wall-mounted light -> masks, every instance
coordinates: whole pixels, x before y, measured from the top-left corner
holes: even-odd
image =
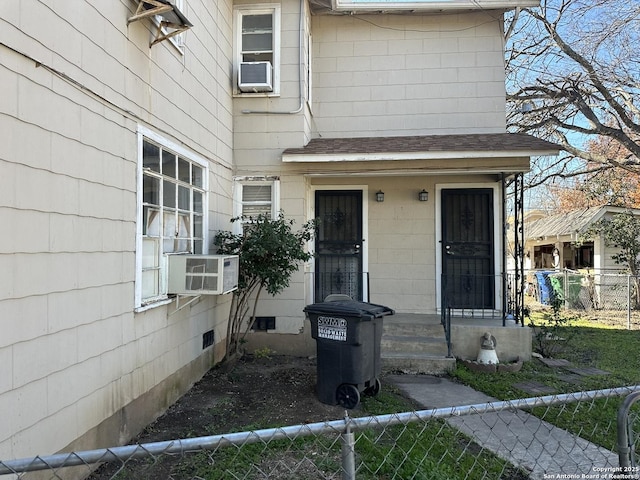
[[[428,193],[426,190],[422,189],[418,194],[418,197],[419,201],[424,202],[428,201]]]
[[[376,201],[379,202],[384,202],[384,192],[380,190],[376,193]]]

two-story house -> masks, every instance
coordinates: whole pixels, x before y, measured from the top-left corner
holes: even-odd
[[[172,259],[178,254],[208,254],[215,231],[230,228],[233,215],[283,211],[298,222],[319,217],[321,226],[312,248],[317,254],[280,297],[265,300],[259,310],[270,341],[283,338],[292,353],[309,350],[303,306],[337,292],[389,305],[399,312],[437,313],[447,277],[465,279],[448,303],[495,311],[505,310],[498,278],[504,270],[503,205],[510,178],[528,169],[530,155],[554,153],[556,147],[527,136],[506,134],[502,20],[504,10],[535,3],[527,0],[381,2],[305,0],[270,2],[218,0],[115,0],[110,2],[30,0],[0,3],[0,179],[0,215],[7,230],[0,243],[0,411],[9,412],[0,426],[0,459],[112,445],[130,439],[223,357],[230,295],[174,295],[190,288],[172,287]],[[469,284],[472,274],[481,279],[481,289]],[[187,279],[193,290],[205,279]]]
[[[259,195],[263,208],[279,209],[302,222],[315,217],[321,223],[313,247],[316,256],[286,294],[259,306],[260,327],[268,333],[284,333],[290,336],[253,335],[252,342],[274,346],[277,351],[300,352],[312,348],[299,313],[305,304],[321,301],[332,292],[390,306],[399,312],[440,313],[443,304],[460,309],[505,313],[506,217],[522,219],[522,194],[518,176],[528,169],[531,155],[557,154],[557,147],[529,136],[506,133],[503,11],[536,3],[525,1],[423,1],[407,2],[344,0],[290,1],[280,3],[234,2],[234,73],[269,61],[270,83],[254,90],[244,86],[242,77],[234,76],[234,215],[254,212]],[[506,206],[509,187],[511,194],[511,206]]]

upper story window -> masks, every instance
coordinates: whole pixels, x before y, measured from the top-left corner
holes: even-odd
[[[184,44],[185,34],[184,32],[172,35],[168,28],[161,25],[161,23],[164,19],[160,16],[156,16],[155,22],[158,27],[162,29],[162,34],[168,36],[168,40],[182,53],[184,53]],[[185,13],[185,0],[173,0],[173,4],[180,12]]]
[[[267,61],[273,64],[273,16],[271,13],[253,14],[248,13],[241,16],[242,27],[241,57],[243,62],[254,62]]]
[[[140,127],[139,132],[140,154],[139,163],[140,181],[138,192],[138,216],[136,306],[140,307],[167,298],[167,269],[166,254],[177,253],[205,253],[207,225],[206,195],[207,163],[195,157],[179,146],[173,145],[159,136]]]
[[[165,40],[169,40],[183,54],[184,32],[194,25],[181,13],[185,6],[185,0],[138,0],[137,7],[133,15],[127,19],[127,25],[134,22],[146,19],[151,19],[156,28],[155,37],[150,43],[150,47]]]
[[[235,39],[234,46],[234,93],[238,93],[267,95],[279,93],[280,65],[280,5],[266,4],[264,5],[244,5],[235,7],[234,24]]]

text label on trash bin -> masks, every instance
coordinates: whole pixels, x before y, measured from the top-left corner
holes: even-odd
[[[318,338],[321,338],[339,341],[347,341],[347,321],[342,318],[319,316],[318,319]]]

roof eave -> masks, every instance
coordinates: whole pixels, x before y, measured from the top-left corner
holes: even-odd
[[[508,10],[519,8],[533,7],[538,6],[540,2],[536,0],[441,0],[415,1],[347,0],[332,0],[331,5],[331,10],[335,12],[383,12],[387,11],[434,12],[438,12],[458,10]]]
[[[505,151],[502,150],[498,151],[428,151],[406,152],[356,153],[339,153],[316,154],[294,153],[283,153],[282,157],[282,161],[286,163],[317,163],[340,162],[375,161],[395,161],[418,160],[463,159],[488,158],[506,158],[523,157],[546,156],[555,156],[560,152],[557,150],[519,150]]]

